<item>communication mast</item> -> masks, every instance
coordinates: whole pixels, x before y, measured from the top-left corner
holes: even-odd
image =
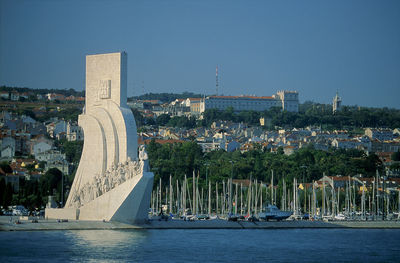
[[[218,64],[216,67],[216,96],[218,96],[218,89],[219,85],[218,78]]]

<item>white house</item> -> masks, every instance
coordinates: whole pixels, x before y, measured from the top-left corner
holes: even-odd
[[[35,156],[41,153],[48,151],[52,148],[52,145],[49,143],[45,141],[41,141],[34,143],[32,147],[33,152],[32,152]]]
[[[37,154],[35,157],[38,161],[53,162],[60,161],[64,161],[66,157],[65,158],[65,154],[63,154],[59,151],[55,150],[49,150]]]
[[[15,153],[15,148],[13,148],[13,147],[9,145],[4,148],[2,148],[1,153],[1,158],[10,158],[14,157]]]
[[[337,139],[337,138],[333,140],[331,144],[333,147],[345,149],[356,149],[357,147],[362,145],[363,144],[359,141],[355,139],[354,140],[346,139]]]
[[[76,125],[77,124],[73,124],[69,122],[68,121],[67,126],[66,137],[68,141],[79,141],[83,140],[83,132],[80,126]]]

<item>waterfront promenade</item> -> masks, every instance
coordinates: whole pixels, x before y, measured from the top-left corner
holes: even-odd
[[[30,220],[19,220],[19,224],[14,223],[19,219],[14,216],[10,222],[10,216],[0,216],[0,231],[30,231],[53,230],[78,230],[111,229],[279,229],[302,228],[383,228],[392,229],[396,228],[400,229],[400,221],[331,221],[327,222],[323,221],[308,221],[304,220],[296,221],[285,221],[255,222],[241,221],[233,222],[221,219],[188,221],[178,220],[172,220],[164,221],[152,220],[145,224],[135,225],[127,224],[116,222],[89,221],[75,220],[70,220],[63,222],[56,220],[51,220],[41,219],[34,223]]]

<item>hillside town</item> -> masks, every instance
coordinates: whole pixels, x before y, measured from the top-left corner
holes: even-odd
[[[273,153],[282,152],[285,156],[290,156],[300,149],[312,146],[315,150],[327,151],[331,149],[358,150],[368,155],[372,152],[378,156],[383,165],[386,175],[394,178],[400,176],[399,160],[392,160],[393,153],[400,152],[400,128],[366,127],[356,132],[343,129],[326,130],[319,126],[297,127],[272,127],[269,119],[261,116],[256,124],[223,120],[217,120],[208,125],[196,125],[190,128],[156,124],[159,118],[183,117],[200,121],[204,118],[204,113],[209,109],[230,110],[237,113],[244,111],[265,111],[275,108],[290,112],[299,112],[299,93],[294,91],[279,91],[274,95],[266,97],[246,96],[206,96],[194,98],[181,98],[165,102],[156,99],[150,100],[131,98],[128,103],[129,107],[151,122],[139,125],[138,140],[139,144],[148,144],[152,141],[161,144],[191,142],[196,142],[201,148],[203,153],[218,151],[245,153],[255,149]],[[5,185],[11,185],[13,194],[19,193],[21,181],[39,181],[42,176],[51,169],[56,168],[64,175],[72,178],[79,161],[84,134],[77,122],[77,116],[83,108],[84,97],[54,93],[40,94],[33,92],[1,91],[0,95],[1,99],[0,126],[0,158],[2,165],[0,169],[0,180],[4,180]],[[341,110],[341,99],[337,93],[332,102],[332,115]],[[60,113],[72,105],[76,108],[74,118],[66,119]],[[74,153],[78,152],[78,156],[73,156],[65,149],[68,142],[81,142],[74,145]],[[25,114],[21,108],[30,105],[31,116]],[[392,181],[394,189],[398,189],[398,179]],[[66,184],[65,195],[68,195],[68,184]]]

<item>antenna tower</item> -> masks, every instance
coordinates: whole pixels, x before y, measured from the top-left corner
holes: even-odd
[[[219,85],[218,80],[218,64],[216,67],[216,96],[218,96],[218,89]]]

